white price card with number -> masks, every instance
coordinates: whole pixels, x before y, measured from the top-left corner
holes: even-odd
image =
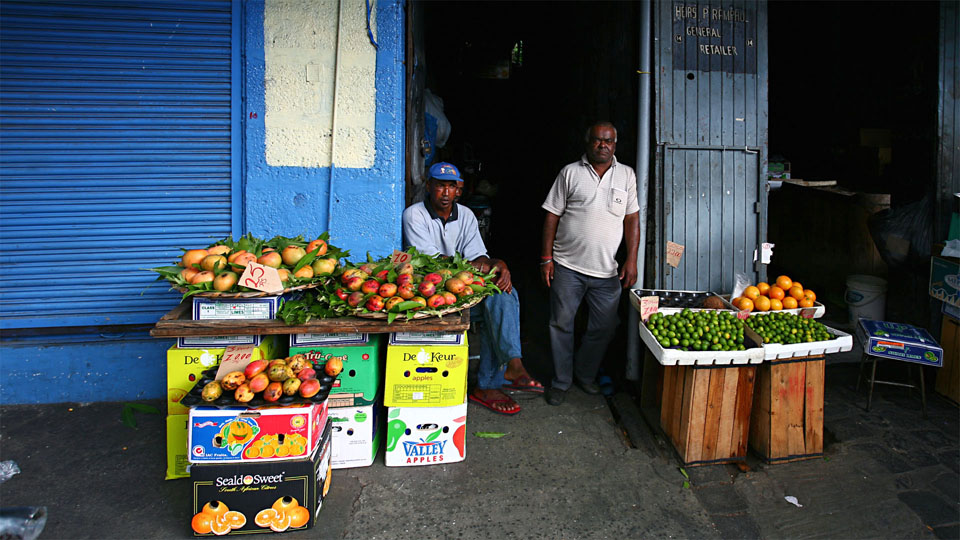
[[[659,305],[659,296],[646,296],[640,298],[640,314],[642,322],[647,322],[650,316],[658,311]]]
[[[233,345],[226,348],[216,375],[215,379],[219,381],[227,374],[234,371],[243,371],[247,365],[251,362],[254,349],[254,345]]]
[[[685,247],[684,245],[678,244],[671,241],[667,241],[666,246],[666,263],[672,267],[677,268],[682,257]]]
[[[269,293],[273,293],[282,292],[284,288],[279,276],[277,269],[250,261],[239,279],[238,285]]]
[[[396,250],[394,250],[391,259],[391,264],[396,265],[402,264],[408,262],[412,259],[412,255],[408,253]]]

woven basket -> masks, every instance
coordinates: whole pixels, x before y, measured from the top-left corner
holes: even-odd
[[[436,313],[432,313],[414,312],[412,319],[426,319],[426,318],[442,316],[452,313],[458,313],[465,309],[468,309],[478,304],[485,297],[477,297],[462,305],[450,306]],[[382,312],[367,312],[365,313],[358,313],[354,315],[360,318],[387,320],[389,314]],[[397,320],[402,319],[398,315]],[[404,315],[403,319],[408,318]]]
[[[239,292],[232,293],[228,292],[210,291],[206,291],[192,294],[191,297],[198,297],[220,299],[242,299],[259,298],[269,296],[274,296],[300,290],[304,290],[316,288],[322,283],[311,283],[293,287],[285,288],[283,291],[270,293],[261,291]],[[178,291],[185,294],[190,290],[183,288],[177,288]]]

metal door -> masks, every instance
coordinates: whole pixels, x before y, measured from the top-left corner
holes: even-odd
[[[731,291],[737,272],[753,282],[766,277],[764,267],[753,259],[765,238],[766,218],[767,120],[767,92],[766,5],[751,1],[726,2],[665,2],[655,4],[656,68],[656,226],[654,258],[657,270],[657,286],[666,289]],[[666,247],[668,241],[685,247],[677,267],[667,264]]]
[[[161,0],[130,2],[121,0],[25,1],[7,0],[0,10],[0,231],[0,329],[153,323],[180,299],[145,269],[168,264],[180,256],[180,247],[202,247],[219,238],[240,232],[239,135],[239,5],[229,0]]]

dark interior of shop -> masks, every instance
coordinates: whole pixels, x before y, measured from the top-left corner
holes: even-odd
[[[422,7],[427,88],[444,100],[444,112],[452,127],[447,144],[437,150],[437,160],[452,161],[468,172],[463,204],[488,194],[492,213],[488,243],[490,254],[508,262],[522,299],[525,343],[536,375],[550,375],[546,328],[548,293],[539,280],[538,262],[543,214],[540,206],[560,167],[580,157],[584,128],[596,119],[610,120],[618,127],[617,159],[632,166],[636,163],[639,4],[634,2],[425,2]],[[789,271],[805,275],[809,286],[820,287],[829,310],[843,311],[844,278],[849,272],[850,243],[870,243],[870,234],[863,226],[850,233],[850,205],[865,213],[915,202],[934,189],[936,156],[938,7],[936,3],[772,2],[767,5],[769,17],[769,156],[791,162],[793,178],[837,181],[837,187],[859,194],[889,194],[890,198],[839,197],[787,185],[769,195],[768,238],[777,245],[770,275]],[[887,311],[900,314],[905,322],[926,325],[927,303],[922,287],[926,276],[917,268],[888,268],[875,252],[859,263],[865,273],[875,273],[921,287],[922,307],[910,301],[911,287],[892,287]],[[623,374],[622,334],[607,355],[606,372]],[[626,325],[624,302],[621,327]]]

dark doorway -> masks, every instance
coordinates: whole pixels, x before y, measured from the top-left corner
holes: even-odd
[[[547,344],[548,292],[539,282],[539,259],[543,211],[540,207],[560,168],[582,156],[584,130],[594,120],[610,120],[618,127],[617,159],[633,167],[636,162],[637,75],[637,2],[423,2],[414,11],[420,19],[411,23],[418,34],[411,41],[423,43],[424,85],[444,101],[444,113],[452,126],[448,142],[436,151],[436,160],[450,161],[466,172],[465,195],[461,202],[468,205],[485,193],[491,212],[487,246],[491,256],[507,261],[521,297],[521,329],[528,368],[547,382],[553,373]],[[607,373],[623,374],[624,339],[620,336],[607,354]]]

